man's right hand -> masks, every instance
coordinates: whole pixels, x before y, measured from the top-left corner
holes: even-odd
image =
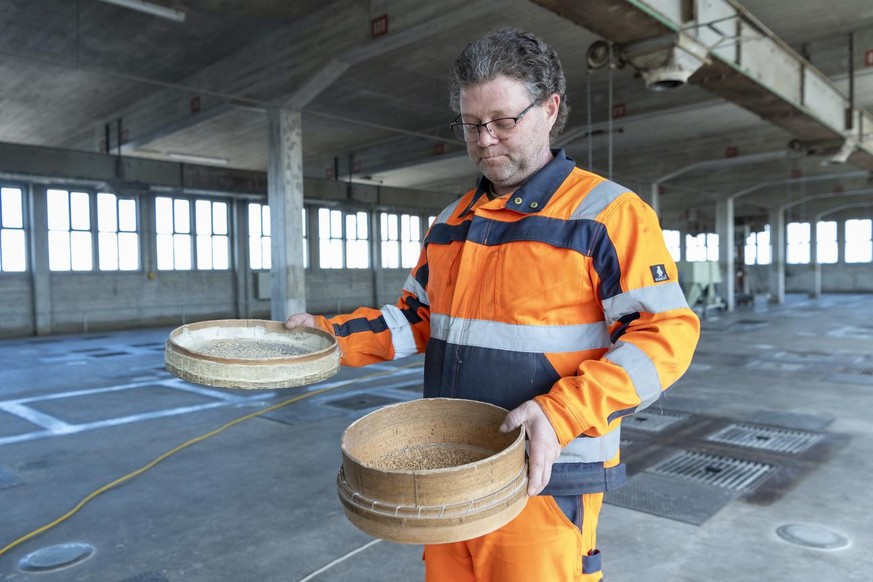
[[[284,324],[287,329],[292,329],[299,326],[316,327],[314,315],[306,313],[298,313],[290,316]]]

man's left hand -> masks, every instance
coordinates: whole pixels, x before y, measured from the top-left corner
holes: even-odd
[[[540,493],[547,485],[551,476],[552,465],[560,454],[561,448],[555,431],[547,417],[539,405],[530,399],[508,413],[499,429],[503,432],[509,432],[523,425],[527,433],[530,442],[529,451],[529,472],[528,495],[534,496]]]

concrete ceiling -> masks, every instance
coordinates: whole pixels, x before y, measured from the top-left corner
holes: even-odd
[[[267,0],[153,0],[186,12],[185,22],[177,23],[96,0],[0,0],[0,142],[100,151],[118,152],[119,136],[123,155],[168,160],[171,153],[199,156],[233,169],[267,170],[267,108],[302,104],[305,173],[312,178],[329,177],[457,194],[475,181],[475,173],[447,129],[453,115],[448,107],[447,73],[455,56],[469,40],[495,25],[518,25],[540,35],[557,49],[566,70],[571,114],[560,143],[580,165],[593,167],[647,196],[650,182],[696,163],[735,157],[730,165],[704,164],[664,183],[661,209],[666,225],[696,207],[711,215],[715,201],[758,182],[771,181],[774,185],[737,200],[737,215],[757,216],[798,193],[798,183],[784,183],[784,179],[854,172],[846,177],[814,182],[816,190],[854,191],[870,185],[852,164],[822,166],[823,157],[796,154],[783,156],[795,134],[694,84],[665,92],[649,92],[632,68],[586,72],[586,49],[601,37],[540,4],[527,0],[446,0],[437,4],[410,0],[361,0],[275,2]],[[847,44],[853,32],[855,105],[873,112],[873,66],[865,66],[865,52],[873,50],[873,4],[869,0],[795,1],[747,0],[743,5],[753,17],[798,52],[846,94],[849,87]],[[371,20],[387,13],[389,33],[374,39],[371,33]],[[608,123],[609,104],[623,104],[626,115]]]

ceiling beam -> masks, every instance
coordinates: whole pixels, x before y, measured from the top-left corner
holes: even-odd
[[[627,54],[635,44],[666,37],[677,39],[690,37],[707,51],[705,61],[690,77],[689,81],[757,114],[766,120],[787,130],[802,139],[815,141],[841,139],[852,146],[853,153],[848,158],[851,163],[873,170],[873,119],[868,112],[850,103],[823,74],[772,33],[733,0],[663,0],[589,0],[585,2],[560,2],[556,0],[530,0],[535,3],[617,44],[618,55]]]

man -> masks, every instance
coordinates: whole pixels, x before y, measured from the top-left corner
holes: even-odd
[[[398,303],[327,319],[302,313],[289,318],[287,325],[309,324],[332,331],[337,337],[345,364],[355,366],[425,352],[424,397],[462,397],[494,403],[510,410],[501,429],[508,432],[523,424],[529,437],[529,502],[518,518],[494,532],[465,542],[424,546],[427,582],[601,581],[600,554],[596,547],[596,526],[604,492],[625,482],[624,466],[619,461],[619,427],[621,418],[651,404],[687,370],[699,336],[699,323],[678,286],[676,268],[666,249],[658,220],[651,208],[625,188],[578,168],[563,152],[550,150],[550,141],[561,131],[567,116],[566,83],[557,54],[536,36],[514,29],[501,29],[487,34],[464,48],[452,71],[451,106],[459,114],[452,127],[482,175],[477,187],[439,214],[424,241],[420,259],[407,280]]]

